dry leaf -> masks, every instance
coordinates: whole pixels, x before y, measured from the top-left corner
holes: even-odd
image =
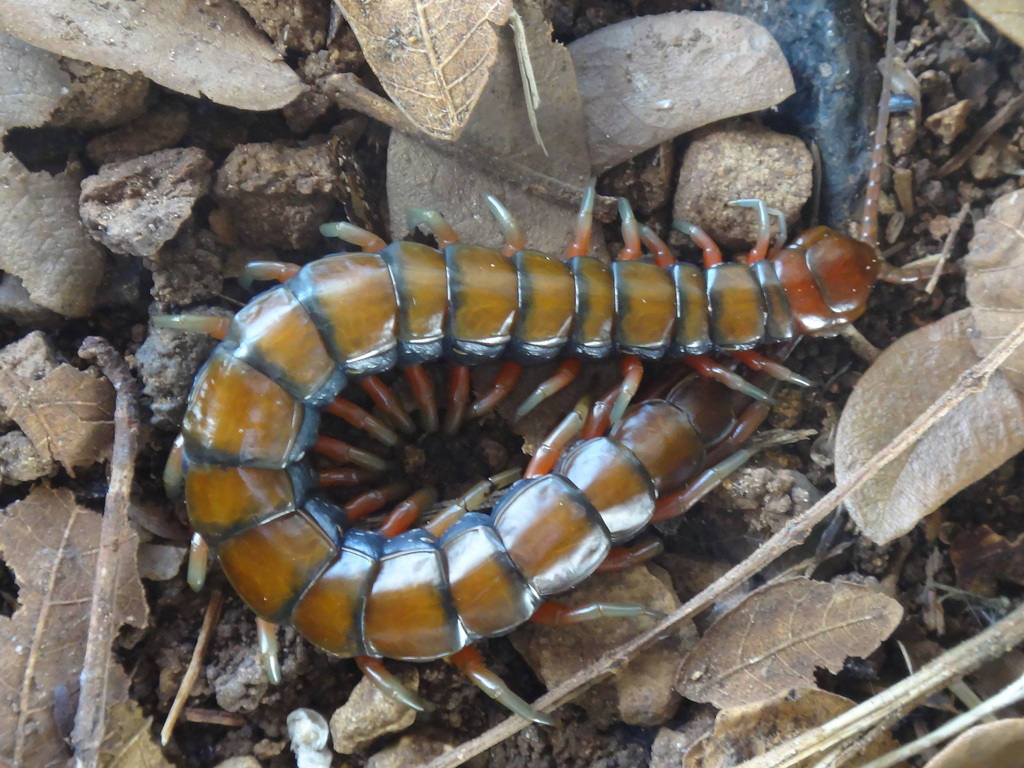
[[[54,715],[55,689],[63,686],[71,703],[76,701],[90,615],[95,563],[100,539],[101,515],[77,505],[72,492],[37,486],[25,500],[10,505],[0,517],[0,555],[13,571],[18,585],[18,608],[10,618],[0,617],[0,641],[6,650],[0,659],[0,764],[23,768],[65,763],[67,757],[64,736]],[[112,620],[144,627],[147,613],[145,598],[134,561],[137,542],[133,533],[122,549],[126,559],[121,568],[117,616]],[[109,666],[108,701],[120,701],[127,697],[128,679],[117,663]]]
[[[815,689],[783,692],[767,700],[724,710],[716,718],[713,732],[700,739],[686,753],[682,763],[685,768],[731,768],[753,757],[761,755],[809,729],[820,725],[852,708],[855,703],[845,697]],[[868,744],[863,753],[844,765],[852,768],[887,753],[899,745],[888,732]],[[820,756],[815,756],[794,764],[794,768],[808,768],[816,763]]]
[[[968,5],[1000,31],[1020,46],[1024,47],[1024,9],[1019,0],[964,0]]]
[[[0,27],[24,41],[57,54],[114,69],[140,73],[167,87],[196,97],[204,96],[220,104],[251,110],[268,110],[283,107],[305,90],[297,74],[281,60],[267,39],[254,29],[251,19],[234,3],[201,2],[197,0],[117,0],[76,2],[72,0],[10,0],[0,4]]]
[[[512,5],[510,0],[336,0],[356,36],[366,59],[388,94],[405,115],[425,133],[435,138],[454,140],[459,137],[486,84],[497,50],[497,28],[506,25]]]
[[[740,15],[713,12],[678,12],[638,18],[611,25],[576,41],[569,46],[583,99],[592,164],[595,172],[601,172],[653,146],[711,122],[771,107],[794,93],[794,84],[787,61],[777,43],[764,28]]]
[[[393,238],[407,235],[405,224],[407,209],[424,206],[441,211],[465,242],[497,247],[501,242],[500,231],[483,203],[483,193],[495,195],[503,202],[523,228],[530,247],[551,253],[562,252],[571,239],[576,204],[561,206],[543,200],[523,188],[533,182],[515,177],[519,168],[529,169],[532,180],[546,176],[583,191],[590,171],[580,97],[569,54],[563,45],[551,42],[551,28],[534,4],[524,4],[520,9],[540,98],[536,116],[540,134],[551,151],[548,156],[536,142],[528,118],[510,28],[501,29],[498,55],[484,93],[452,156],[444,154],[400,133],[393,131],[389,146],[387,188]]]
[[[909,532],[917,522],[963,488],[1000,466],[1024,447],[1024,400],[1009,384],[1005,376],[997,370],[983,391],[972,395],[956,407],[916,443],[846,500],[846,507],[866,537],[880,544]],[[895,437],[956,381],[963,371],[979,361],[970,339],[976,335],[972,320],[972,310],[960,311],[902,337],[883,353],[858,382],[842,414],[837,431],[835,454],[837,481],[841,483]]]
[[[978,765],[987,768],[1018,768],[1021,764],[1021,755],[1024,750],[1024,719],[1002,719],[997,722],[974,726],[959,736],[928,762],[923,768],[973,768]]]
[[[0,403],[41,454],[57,460],[70,472],[76,467],[89,465],[109,457],[113,438],[114,390],[108,381],[88,371],[83,372],[65,363],[47,372],[40,380],[26,380],[10,370],[0,370]]]
[[[814,668],[824,667],[837,673],[848,656],[867,657],[897,627],[903,612],[898,602],[864,586],[848,584],[829,584],[800,578],[763,587],[752,593],[710,627],[692,653],[684,660],[676,687],[685,697],[698,702],[709,702],[720,708],[732,707],[768,698],[791,688],[814,688]]]
[[[109,707],[109,724],[100,758],[103,768],[173,768],[174,764],[167,760],[161,749],[151,735],[152,718],[143,716],[141,708],[136,702],[128,700]]]
[[[983,358],[1007,335],[1014,330],[1024,316],[1024,190],[1019,190],[999,197],[993,204],[987,216],[977,223],[968,254],[962,262],[966,275],[967,298],[971,304],[976,332],[971,335],[971,341],[978,356]],[[1020,392],[1024,392],[1024,350],[1017,350],[1000,369]]]
[[[104,258],[102,250],[85,232],[78,215],[79,181],[65,172],[53,177],[46,172],[31,173],[12,155],[0,153],[0,177],[5,181],[0,186],[0,270],[14,274],[21,279],[33,302],[69,317],[83,317],[91,311],[95,293],[104,273]]]
[[[950,557],[956,570],[958,587],[974,594],[994,596],[998,594],[996,582],[1000,580],[1024,586],[1024,533],[1011,540],[998,534],[986,525],[960,532],[952,543]]]

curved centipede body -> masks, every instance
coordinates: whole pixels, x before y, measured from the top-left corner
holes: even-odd
[[[260,264],[251,274],[282,281],[253,300],[216,333],[223,339],[197,377],[167,476],[171,486],[181,483],[193,528],[215,552],[222,568],[244,601],[266,622],[291,624],[316,646],[343,658],[424,660],[450,657],[490,693],[527,718],[546,719],[481,672],[476,660],[464,654],[474,641],[507,633],[535,615],[550,598],[583,582],[613,550],[654,521],[683,511],[706,473],[735,468],[745,457],[734,449],[764,414],[747,396],[760,391],[739,381],[742,394],[705,379],[686,378],[664,395],[622,410],[637,382],[613,393],[615,426],[594,418],[581,441],[566,449],[567,439],[511,486],[489,514],[456,509],[417,529],[407,521],[380,532],[354,527],[352,509],[332,504],[321,492],[322,480],[307,457],[317,447],[320,417],[350,381],[404,367],[414,385],[422,364],[445,359],[463,368],[499,358],[515,366],[557,360],[679,358],[736,386],[706,354],[729,353],[785,379],[790,372],[747,351],[802,334],[828,335],[861,316],[871,287],[878,279],[902,282],[915,278],[883,263],[873,245],[872,209],[859,241],[818,226],[785,245],[769,243],[770,209],[757,202],[762,227],[756,245],[744,261],[725,262],[710,238],[693,225],[679,224],[704,251],[705,269],[676,261],[665,245],[622,205],[625,249],[611,265],[587,256],[591,189],[565,260],[529,249],[505,210],[491,200],[506,237],[505,253],[460,242],[437,213],[414,212],[412,224],[428,224],[438,237],[438,248],[405,241],[388,243],[346,224],[327,230],[361,245],[361,252],[331,255],[303,266]],[[431,393],[417,398],[428,430],[437,427]],[[386,681],[389,692],[415,704],[415,698]],[[458,414],[465,396],[453,396],[449,411]],[[654,255],[653,262],[640,259],[642,242]],[[881,153],[876,146],[875,189]]]

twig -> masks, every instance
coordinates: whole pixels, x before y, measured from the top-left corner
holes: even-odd
[[[77,767],[92,768],[98,765],[100,747],[106,730],[107,688],[113,639],[120,622],[116,609],[117,588],[125,538],[128,533],[128,511],[138,439],[138,425],[136,409],[135,383],[122,357],[106,340],[96,337],[86,337],[78,351],[84,360],[94,360],[115,390],[114,432],[109,485],[106,495],[86,646],[80,680],[79,700],[72,737]]]
[[[1024,106],[1024,93],[1021,93],[1005,105],[986,123],[976,132],[965,146],[944,164],[939,169],[937,173],[938,178],[942,178],[957,170],[972,156],[978,151],[985,142]]]
[[[571,207],[578,206],[583,194],[583,189],[509,159],[483,152],[465,141],[455,143],[431,140],[390,102],[365,88],[356,76],[350,73],[330,75],[321,81],[324,93],[341,107],[354,110],[379,121],[449,158],[462,162],[468,162],[499,180],[517,184],[536,196],[554,203]],[[595,198],[594,217],[603,222],[613,222],[618,217],[617,198],[599,195]]]
[[[841,743],[886,717],[892,712],[920,701],[945,687],[949,681],[972,671],[985,662],[1003,655],[1007,650],[1024,641],[1024,605],[1021,605],[992,627],[939,656],[913,675],[821,726],[809,730],[764,754],[740,764],[737,768],[789,768],[824,750]]]
[[[224,600],[223,590],[214,588],[212,592],[188,667],[187,667],[161,730],[161,744],[166,746],[199,674],[213,631],[220,616]]]
[[[803,542],[815,525],[826,517],[833,509],[911,446],[933,425],[971,394],[983,390],[989,378],[1010,355],[1024,343],[1024,322],[1023,322],[982,360],[964,372],[953,385],[910,425],[869,461],[807,511],[793,520],[750,556],[648,631],[610,653],[557,686],[535,702],[534,707],[542,711],[550,711],[571,700],[606,677],[620,670],[645,647],[671,631],[680,623],[705,610],[727,593],[757,573],[784,553]],[[529,722],[517,717],[510,717],[479,736],[430,762],[426,768],[455,768],[525,728]]]
[[[970,209],[970,203],[964,202],[960,210],[952,222],[950,230],[944,242],[932,275],[927,284],[924,290],[926,294],[930,295],[933,293],[939,278],[943,273],[943,267],[948,260],[950,256],[954,242]]]

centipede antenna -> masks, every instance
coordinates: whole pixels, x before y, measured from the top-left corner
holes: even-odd
[[[592,176],[585,190],[581,201],[581,205],[574,224],[574,238],[566,250],[566,259],[589,255],[592,228],[593,210],[596,197],[596,180]]]
[[[209,556],[209,546],[198,533],[193,533],[190,543],[187,570],[187,582],[191,589],[197,592],[201,590],[205,583],[208,572]]]
[[[368,253],[376,253],[386,248],[387,243],[374,233],[350,222],[332,222],[321,225],[319,229],[321,234],[326,237],[340,239],[351,244],[358,246]]]
[[[281,683],[281,670],[279,658],[279,645],[277,639],[277,625],[257,617],[256,622],[259,652],[259,656],[268,680],[273,686]]]
[[[407,214],[407,225],[411,231],[422,225],[436,238],[439,249],[443,249],[450,245],[460,242],[460,238],[455,231],[439,212],[421,208],[410,208]]]
[[[705,269],[723,263],[723,258],[720,249],[710,236],[699,227],[687,221],[679,220],[673,222],[672,227],[690,237],[698,247],[702,249]]]
[[[762,199],[738,199],[729,202],[728,206],[753,208],[757,211],[759,226],[758,233],[754,248],[750,252],[748,263],[752,263],[764,259],[767,254],[770,241],[770,220],[767,206]]]
[[[226,336],[231,323],[231,318],[203,315],[157,315],[152,318],[152,322],[155,327],[191,333],[203,333],[218,340],[223,340]]]
[[[356,656],[355,660],[357,665],[366,677],[384,694],[419,712],[430,712],[434,710],[435,706],[423,699],[407,687],[385,668],[382,660],[366,656]]]
[[[484,194],[484,201],[490,212],[497,221],[505,240],[503,251],[506,256],[510,256],[526,247],[526,242],[524,234],[512,215],[504,205],[494,195]]]
[[[475,684],[489,696],[523,719],[545,725],[553,726],[557,723],[552,717],[535,709],[517,695],[494,673],[486,666],[478,650],[473,646],[467,646],[448,659]]]
[[[878,221],[882,166],[885,161],[893,70],[895,54],[896,0],[890,0],[888,15],[887,35],[884,65],[882,69],[883,84],[879,102],[874,144],[865,195],[864,207],[858,238],[863,242],[877,247],[878,239]]]
[[[624,246],[618,256],[618,260],[635,260],[640,258],[642,254],[639,225],[631,206],[626,198],[620,197],[618,201],[618,209],[621,221],[621,231],[624,242]]]

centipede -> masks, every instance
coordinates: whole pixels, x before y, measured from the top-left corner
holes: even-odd
[[[651,523],[680,515],[753,454],[744,443],[763,421],[770,406],[761,379],[809,383],[757,348],[806,336],[830,336],[862,315],[876,282],[908,283],[922,276],[887,264],[876,249],[879,188],[891,86],[884,79],[863,217],[856,238],[819,225],[788,241],[781,215],[757,199],[733,202],[756,209],[760,228],[751,251],[727,261],[711,237],[693,223],[675,223],[702,251],[703,267],[680,261],[653,230],[638,223],[628,203],[620,201],[623,248],[610,264],[589,255],[594,186],[584,193],[571,244],[559,257],[532,250],[511,214],[494,197],[487,200],[505,239],[502,251],[463,243],[438,211],[411,210],[408,224],[432,230],[437,247],[410,241],[388,242],[347,222],[323,225],[323,234],[347,240],[360,250],[333,254],[301,266],[273,261],[249,264],[242,281],[276,281],[230,319],[191,316],[161,317],[161,325],[211,334],[220,341],[197,376],[164,476],[170,494],[182,494],[197,540],[212,550],[228,580],[265,628],[288,623],[310,642],[333,656],[351,658],[385,692],[419,711],[431,706],[389,673],[383,660],[449,660],[495,700],[529,721],[552,723],[489,670],[474,643],[508,633],[529,620],[555,624],[652,613],[640,605],[599,603],[572,609],[554,599],[600,570],[628,567],[652,555],[652,546],[631,544]],[[384,482],[390,465],[382,456],[319,433],[322,416],[339,417],[389,447],[417,428],[409,411],[417,411],[422,432],[456,432],[465,419],[483,416],[516,387],[523,366],[557,362],[557,371],[523,401],[517,419],[572,380],[586,361],[619,358],[622,382],[592,401],[586,397],[551,431],[518,480],[505,476],[481,483],[478,494],[506,486],[490,507],[462,498],[416,526],[435,499],[430,491]],[[646,361],[677,359],[693,370],[653,395],[636,398]],[[471,403],[469,368],[493,361],[503,362],[491,389]],[[450,387],[442,419],[427,364],[449,365]],[[416,409],[406,408],[379,376],[396,369],[407,378]],[[367,489],[345,504],[334,503],[324,490],[335,484]],[[378,408],[372,413],[342,396],[351,385],[366,390]],[[356,525],[361,518],[397,501],[377,529]],[[336,468],[315,469],[312,454],[332,458]],[[735,372],[728,358],[756,371],[760,379]]]

